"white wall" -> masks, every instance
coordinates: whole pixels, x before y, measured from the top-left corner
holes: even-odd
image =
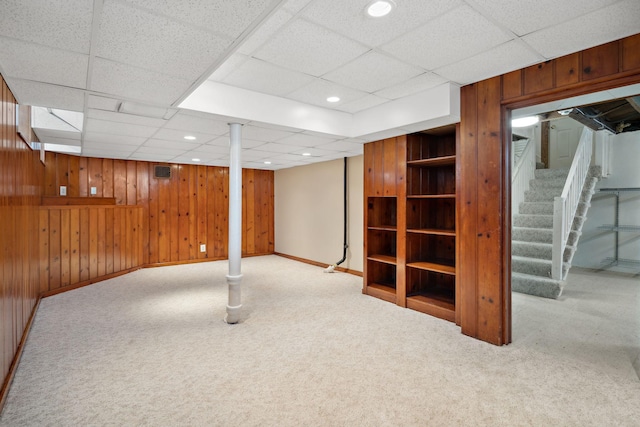
[[[615,198],[598,192],[600,188],[640,187],[640,168],[638,160],[640,156],[640,131],[615,135],[611,140],[611,173],[609,177],[599,181],[588,212],[587,218],[572,265],[589,268],[599,268],[603,266],[601,262],[604,258],[612,257],[614,253],[614,233],[597,228],[601,225],[614,223],[614,212]],[[621,195],[620,200],[619,223],[629,225],[640,225],[640,191]],[[619,258],[640,260],[640,233],[620,232],[619,237]],[[633,268],[618,266],[610,269],[625,272],[640,272],[640,266]]]
[[[322,263],[328,265],[333,264],[342,258],[343,246],[343,159],[319,163],[275,171],[275,251],[281,253]],[[363,272],[363,155],[348,158],[348,243],[347,260],[339,266],[357,271]]]

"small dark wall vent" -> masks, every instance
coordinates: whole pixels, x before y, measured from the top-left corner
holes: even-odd
[[[170,166],[156,165],[154,167],[154,177],[157,178],[170,178],[171,176],[171,170]]]

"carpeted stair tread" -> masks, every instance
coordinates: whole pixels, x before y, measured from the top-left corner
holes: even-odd
[[[546,298],[557,299],[561,294],[565,281],[558,281],[547,277],[543,277],[520,273],[516,272],[512,272],[512,290],[516,292],[523,293]]]
[[[513,221],[513,225],[518,227],[537,228],[553,228],[553,215],[522,214],[517,214],[519,215],[514,215]]]
[[[527,274],[544,277],[551,277],[552,260],[548,260],[516,256],[512,256],[512,271]],[[568,266],[565,262],[563,268],[563,277],[565,276]]]

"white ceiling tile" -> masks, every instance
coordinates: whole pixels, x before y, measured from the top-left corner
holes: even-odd
[[[286,0],[283,5],[282,7],[288,11],[293,14],[297,13],[309,4],[311,0]]]
[[[136,151],[137,154],[145,153],[146,154],[151,154],[170,155],[174,157],[180,155],[184,154],[184,153],[189,150],[185,149],[173,148],[149,147],[144,145],[139,147]]]
[[[88,60],[88,55],[67,51],[0,37],[0,64],[3,64],[3,71],[6,76],[49,83],[59,85],[84,89],[86,87]]]
[[[121,123],[91,118],[87,118],[85,125],[85,129],[87,132],[106,133],[117,135],[121,135],[138,137],[149,138],[157,131],[157,127],[143,126],[127,123]]]
[[[86,157],[97,157],[115,159],[127,159],[131,153],[131,150],[127,151],[120,151],[100,149],[88,149],[82,148],[82,155]]]
[[[244,162],[245,161],[251,161],[263,159],[269,156],[270,156],[271,153],[265,151],[253,150],[247,150],[242,152],[241,160]]]
[[[134,152],[138,147],[137,145],[113,144],[98,143],[91,141],[86,141],[82,144],[83,148],[83,153],[87,151],[87,150],[96,151],[110,152],[124,154],[130,154]]]
[[[257,59],[250,59],[239,66],[232,72],[227,75],[223,82],[230,85],[277,96],[281,96],[291,92],[313,81],[314,77],[301,73],[282,68],[264,61]]]
[[[63,145],[72,146],[81,146],[81,143],[79,139],[58,138],[51,136],[43,135],[40,130],[37,134],[39,141],[43,143]]]
[[[270,170],[274,170],[276,167],[276,165],[272,164],[267,165],[262,162],[246,162],[248,163],[243,163],[243,167],[249,169]]]
[[[365,12],[366,7],[370,4],[372,0],[315,0],[301,14],[308,19],[326,26],[331,29],[371,47],[375,47],[387,42],[448,11],[462,4],[462,0],[430,0],[426,5],[424,0],[405,0],[397,2],[397,6],[390,15],[379,19],[370,18]]]
[[[371,94],[369,94],[364,97],[350,102],[338,105],[336,108],[338,110],[350,113],[356,113],[373,107],[384,103],[390,100]]]
[[[149,138],[143,145],[145,147],[168,148],[172,149],[176,149],[184,151],[194,149],[202,145],[202,144],[185,141],[172,141],[153,138]]]
[[[201,144],[206,143],[218,137],[217,135],[205,133],[187,131],[176,129],[169,129],[165,127],[156,131],[153,135],[153,139],[159,139],[171,141],[175,141],[176,143],[184,141]],[[186,136],[193,136],[197,139],[193,140],[185,140],[184,137]]]
[[[286,144],[288,145],[300,147],[313,147],[330,143],[336,141],[336,138],[327,137],[323,137],[315,135],[311,135],[302,133],[297,133],[282,139],[278,143]]]
[[[102,120],[120,123],[136,124],[137,125],[153,127],[161,127],[168,121],[157,118],[145,117],[136,115],[120,113],[109,111],[89,108],[87,111],[87,117]]]
[[[343,154],[336,150],[330,150],[318,148],[308,147],[299,148],[289,153],[289,154],[298,155],[302,156],[302,161],[307,161],[311,158],[323,157],[327,156],[336,156],[340,157]],[[309,153],[312,155],[308,156],[303,155],[305,153]],[[331,158],[337,158],[333,157]]]
[[[190,151],[193,153],[197,153],[205,157],[219,157],[225,155],[229,155],[229,149],[230,148],[216,145],[204,144]]]
[[[116,111],[117,108],[120,102],[118,99],[111,98],[100,96],[93,95],[89,95],[88,98],[87,107],[91,109],[95,109],[111,111]]]
[[[149,161],[168,162],[172,160],[175,156],[170,154],[148,153],[133,153],[127,158],[133,160]]]
[[[181,110],[168,121],[164,127],[167,129],[175,129],[190,132],[195,132],[213,135],[223,135],[229,133],[229,126],[227,121],[222,121],[217,119],[216,116],[210,115],[206,117],[200,117],[191,115]]]
[[[241,142],[242,144],[242,148],[245,149],[252,149],[258,147],[264,146],[267,142],[259,140],[255,140],[249,139],[243,137]],[[227,137],[226,149],[227,147],[227,154],[229,151],[229,140]]]
[[[371,93],[399,83],[422,74],[424,70],[379,53],[374,51],[370,51],[347,64],[324,75],[323,79]]]
[[[42,128],[37,128],[39,138],[63,139],[69,141],[75,141],[75,143],[69,143],[69,145],[79,145],[81,140],[81,132],[66,131]],[[48,141],[41,141],[44,142],[50,142]]]
[[[406,96],[412,95],[434,87],[446,82],[448,81],[440,76],[427,72],[418,76],[382,90],[375,92],[375,95],[388,99],[397,99]]]
[[[255,32],[240,45],[238,52],[250,55],[270,38],[277,31],[294,16],[292,14],[284,10],[278,10],[264,22],[260,26]]]
[[[192,80],[197,79],[230,45],[231,41],[202,30],[120,3],[110,2],[104,5],[96,54],[100,57],[150,70],[159,71],[170,76]]]
[[[93,2],[82,0],[53,1],[47,0],[2,0],[0,4],[0,35],[76,52],[88,54],[91,40],[91,28],[93,17]]]
[[[553,58],[619,39],[639,32],[640,4],[639,0],[624,0],[607,7],[580,17],[530,34],[521,38],[528,44],[547,58]]]
[[[132,146],[136,147],[145,142],[147,138],[126,135],[122,135],[89,131],[85,131],[83,138],[84,144],[98,144],[106,146],[115,145],[119,145]]]
[[[126,2],[192,25],[205,28],[224,35],[229,38],[234,39],[240,36],[243,31],[257,18],[272,7],[273,0],[244,0],[222,1],[199,0],[191,1],[159,0],[125,0]]]
[[[327,108],[333,108],[338,105],[344,104],[367,96],[366,92],[353,89],[321,79],[317,79],[309,84],[288,95],[288,98],[294,99],[302,102]],[[336,96],[340,97],[340,102],[332,104],[326,101],[329,96]]]
[[[265,128],[252,125],[246,125],[242,127],[241,134],[243,139],[250,139],[259,141],[270,142],[276,141],[290,135],[290,132],[272,128]]]
[[[534,64],[541,61],[540,57],[525,46],[521,42],[514,40],[487,51],[454,64],[446,66],[435,71],[439,74],[462,85],[475,82]]]
[[[231,73],[235,71],[243,62],[247,61],[249,57],[238,53],[234,53],[219,66],[208,78],[208,80],[216,81],[220,82]]]
[[[81,112],[84,108],[84,91],[79,89],[72,88],[37,82],[28,81],[17,79],[7,78],[6,80],[14,95],[21,104],[55,108]]]
[[[253,56],[289,69],[299,71],[314,76],[320,76],[331,70],[335,69],[366,52],[368,49],[364,46],[325,28],[301,19],[294,19],[256,52]]]
[[[352,142],[347,140],[340,140],[332,142],[326,144],[318,145],[317,148],[324,150],[341,152],[345,152],[354,151],[354,152],[362,150],[363,144],[361,143]]]
[[[300,149],[300,147],[295,145],[284,144],[276,143],[267,143],[260,146],[256,149],[262,152],[275,153],[291,153]]]
[[[512,0],[474,0],[480,11],[489,15],[516,34],[520,36],[557,24],[561,24],[574,18],[596,10],[614,3],[619,0],[565,0],[561,1],[553,0],[520,0],[516,2]]]
[[[99,58],[95,58],[91,83],[91,90],[129,99],[136,99],[143,102],[149,102],[154,104],[169,105],[174,103],[190,86],[192,81],[175,78],[170,76]]]
[[[461,6],[435,19],[413,31],[383,46],[382,49],[399,58],[418,65],[430,70],[459,61],[463,59],[489,49],[507,41],[511,38],[508,34],[468,6]]]

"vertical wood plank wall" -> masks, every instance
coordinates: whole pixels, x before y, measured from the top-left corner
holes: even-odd
[[[1,75],[0,78],[0,208],[0,306],[0,368],[3,380],[1,390],[5,389],[11,364],[16,354],[23,333],[38,299],[39,289],[38,207],[41,198],[44,167],[39,159],[39,152],[34,152],[18,135],[16,124],[16,111],[17,103]]]
[[[154,162],[89,158],[48,152],[46,158],[45,196],[56,196],[60,185],[67,186],[67,197],[114,197],[117,205],[135,205],[143,209],[144,226],[140,230],[143,243],[141,255],[142,264],[161,264],[200,260],[223,259],[227,257],[228,214],[228,168],[197,165],[183,165],[171,164],[171,178],[154,178]],[[243,230],[242,251],[244,256],[269,254],[274,252],[274,208],[273,171],[243,169]],[[90,187],[96,187],[96,196],[90,196]],[[200,252],[200,244],[206,244],[206,252]]]
[[[511,342],[510,281],[511,224],[510,197],[510,136],[508,124],[509,110],[632,84],[640,83],[640,34],[630,37],[595,47],[463,87],[461,91],[461,123],[460,148],[458,156],[458,172],[461,185],[458,212],[460,246],[458,274],[460,282],[461,302],[461,327],[463,333],[499,345]]]

